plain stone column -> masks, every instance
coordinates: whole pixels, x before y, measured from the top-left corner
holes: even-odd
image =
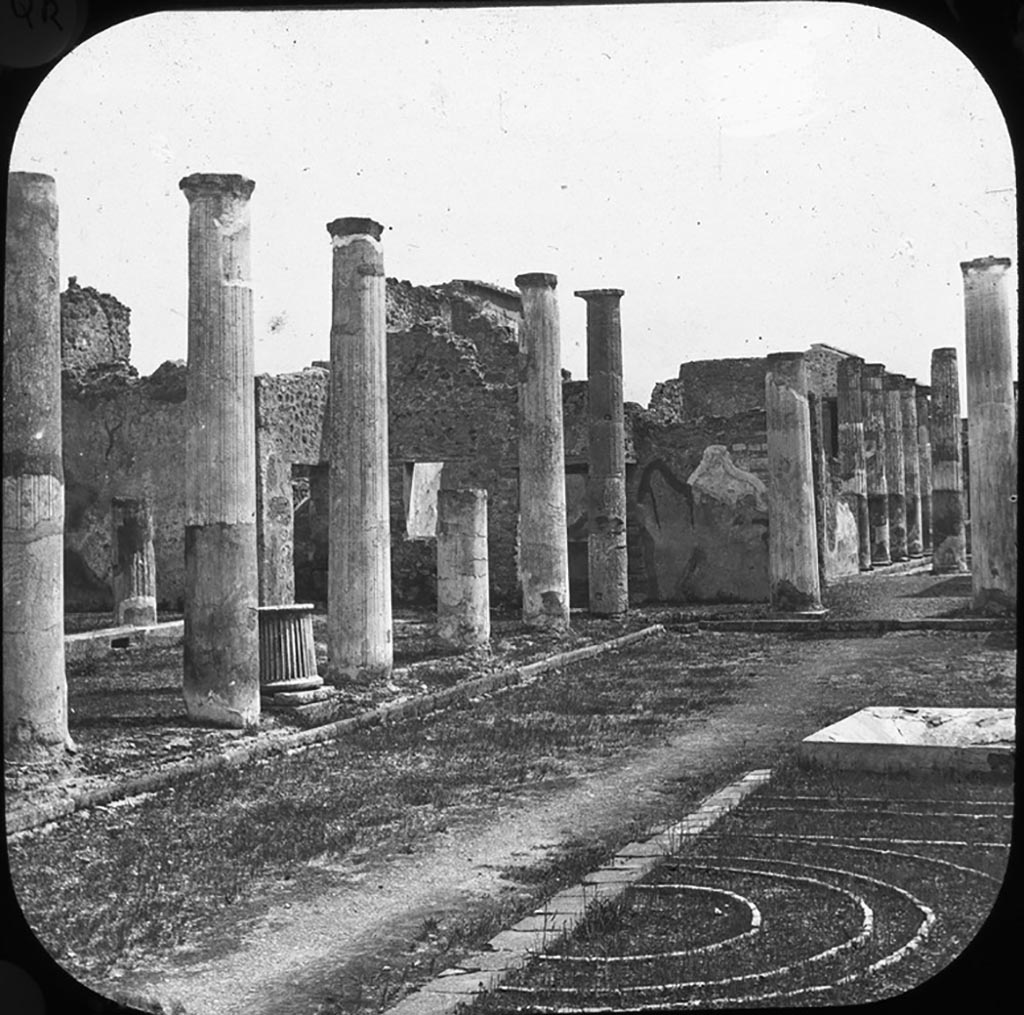
[[[878,364],[866,364],[862,371],[862,387],[864,418],[866,479],[871,536],[871,557],[873,566],[883,566],[891,563],[887,475],[885,467],[886,456],[885,399],[883,388],[885,373],[884,365]]]
[[[803,353],[774,353],[767,357],[766,392],[766,425],[767,429],[770,599],[773,609],[794,612],[822,612],[815,518],[814,491],[811,452],[811,426],[807,395],[806,365]]]
[[[904,378],[900,393],[902,416],[906,510],[907,547],[910,558],[923,557],[919,437],[917,416],[916,379]]]
[[[68,734],[63,621],[63,563],[64,485],[62,460],[61,356],[58,241],[58,210],[54,178],[40,174],[17,172],[8,176],[3,356],[3,696],[5,756],[10,760],[44,759],[74,746]]]
[[[837,406],[840,473],[843,494],[857,523],[859,567],[861,571],[871,570],[871,533],[867,494],[865,435],[862,392],[862,369],[865,363],[858,357],[849,357],[839,361],[837,368]]]
[[[1017,454],[1012,364],[1012,341],[1009,309],[1010,259],[989,257],[960,264],[964,278],[966,345],[967,402],[970,440],[971,562],[974,607],[978,610],[1015,614],[1017,597]]]
[[[519,566],[523,595],[523,621],[527,627],[559,631],[569,626],[569,582],[559,321],[556,293],[557,276],[545,273],[527,273],[514,279],[521,293],[523,320],[519,336]]]
[[[256,516],[253,305],[250,281],[250,237],[249,200],[255,183],[235,174],[197,174],[181,179],[180,186],[189,202],[189,292],[185,470],[185,541],[184,698],[189,717],[204,724],[244,728],[258,725],[260,706]]]
[[[619,302],[624,292],[619,289],[594,289],[574,292],[587,303],[588,401],[589,409],[588,464],[588,542],[589,612],[601,616],[620,616],[628,611],[628,570],[625,473],[625,433],[620,309]]]
[[[381,237],[384,226],[369,218],[339,218],[327,224],[333,247],[330,407],[330,509],[328,571],[328,676],[333,683],[376,680],[390,675],[393,664],[389,505],[388,408],[385,310],[385,280]]]
[[[490,617],[487,530],[487,491],[480,489],[442,489],[438,493],[437,560],[438,635],[444,642],[460,650],[474,649],[488,646],[490,636]]]
[[[932,455],[929,420],[930,414],[930,387],[918,383],[915,394],[918,428],[918,441],[920,488],[922,553],[929,556],[932,550],[931,535],[932,489]]]
[[[885,470],[888,493],[888,510],[891,560],[895,562],[909,559],[907,538],[905,460],[904,454],[901,394],[904,378],[901,374],[887,373],[883,379],[884,411],[886,438]]]
[[[932,351],[931,366],[931,399],[929,425],[932,453],[932,572],[936,574],[963,573],[967,571],[964,480],[962,464],[962,441],[957,353],[955,348],[939,348]]]
[[[111,505],[112,528],[112,579],[115,625],[147,626],[157,624],[155,565],[152,517],[148,501],[144,498],[112,498]]]

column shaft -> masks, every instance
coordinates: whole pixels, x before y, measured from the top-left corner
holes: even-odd
[[[970,444],[971,566],[974,609],[1015,614],[1017,566],[1017,453],[1012,365],[1012,341],[1009,309],[1010,261],[1005,258],[985,258],[962,264],[965,294],[967,397]]]
[[[769,480],[768,487],[769,523],[769,570],[771,602],[774,609],[796,612],[820,612],[821,604],[811,452],[810,418],[807,399],[806,368],[803,353],[779,353],[768,355],[766,381],[766,415]]]
[[[909,558],[907,538],[905,462],[903,436],[901,391],[904,379],[903,375],[887,373],[883,380],[884,412],[886,440],[885,470],[888,495],[888,511],[891,561],[903,561]]]
[[[862,391],[862,370],[865,362],[858,357],[848,357],[839,362],[837,370],[837,406],[840,471],[842,494],[857,521],[859,566],[862,571],[872,570],[870,517],[868,508],[864,417]]]
[[[900,392],[903,437],[907,540],[908,556],[917,558],[923,555],[919,435],[917,415],[916,381],[912,378],[905,378]]]
[[[964,475],[962,465],[962,441],[957,354],[955,348],[939,348],[932,351],[931,366],[931,399],[929,424],[932,452],[932,570],[934,574],[962,573],[967,571],[965,517]]]
[[[880,566],[891,564],[890,537],[887,479],[885,465],[886,456],[885,401],[883,386],[885,371],[881,364],[866,364],[862,371],[865,448],[866,483],[871,535],[871,557],[873,565]]]
[[[148,501],[144,498],[112,498],[111,505],[112,528],[112,579],[115,625],[145,626],[157,623],[155,564],[152,517]]]
[[[931,536],[932,492],[932,454],[929,419],[930,415],[930,387],[918,384],[915,391],[918,428],[919,473],[920,477],[921,529],[922,549],[923,555],[930,555],[932,548]]]
[[[589,610],[593,615],[618,616],[628,611],[628,574],[625,469],[625,433],[620,308],[619,303],[624,291],[616,289],[576,291],[587,303],[588,400],[589,408],[588,463],[588,544]]]
[[[223,174],[195,174],[179,182],[189,202],[189,293],[187,394],[186,398],[184,695],[187,712],[192,719],[217,726],[254,727],[260,717],[257,594],[253,306],[250,279],[249,199],[255,184],[241,176]]]
[[[528,627],[563,631],[569,625],[569,585],[562,396],[558,308],[555,292],[556,276],[543,273],[529,273],[515,278],[521,292],[523,320],[519,338],[519,568],[523,594],[523,621]]]
[[[340,218],[328,224],[333,246],[330,411],[330,514],[328,574],[328,674],[333,683],[387,677],[393,666],[389,501],[388,416],[384,270],[380,223],[364,218]]]
[[[438,636],[446,643],[459,649],[472,649],[488,646],[490,634],[489,580],[487,536],[487,491],[480,489],[443,489],[438,492],[437,585]]]
[[[64,486],[62,459],[61,362],[58,241],[58,213],[55,182],[50,176],[21,172],[8,174],[3,353],[3,703],[5,756],[10,760],[44,759],[73,746],[68,733],[63,620],[63,564]]]

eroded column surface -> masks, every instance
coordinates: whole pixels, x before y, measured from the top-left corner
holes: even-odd
[[[369,218],[338,218],[327,225],[333,248],[330,407],[330,510],[328,570],[328,675],[331,682],[366,681],[388,676],[393,666],[388,460],[388,417],[384,270],[381,240],[383,226]]]
[[[157,624],[155,560],[152,514],[147,498],[124,498],[114,497],[111,502],[112,532],[112,579],[115,625],[145,626]]]
[[[249,199],[255,183],[235,174],[196,174],[181,180],[180,186],[189,202],[189,293],[187,393],[186,397],[184,695],[187,712],[195,721],[219,726],[252,727],[258,724],[260,710],[256,522],[253,310],[250,277]]]
[[[904,377],[900,391],[903,439],[907,545],[908,557],[915,558],[923,556],[919,437],[917,416],[916,379]]]
[[[3,699],[5,756],[10,760],[44,759],[73,746],[68,733],[63,620],[63,560],[64,486],[62,455],[61,362],[57,199],[54,179],[41,174],[17,172],[8,176],[3,353]]]
[[[462,650],[487,647],[490,636],[490,617],[487,530],[487,491],[480,489],[441,489],[438,493],[437,556],[437,590],[438,636],[449,645]]]
[[[867,493],[865,435],[862,390],[862,370],[865,363],[860,357],[849,357],[839,361],[837,369],[837,405],[840,476],[843,494],[857,523],[859,568],[863,571],[872,570],[871,532]]]
[[[806,367],[803,353],[774,353],[767,357],[766,392],[766,424],[767,428],[770,597],[773,609],[795,612],[821,612],[820,576],[818,563],[811,447],[811,427],[807,396]]]
[[[1009,309],[1010,259],[989,257],[963,263],[965,306],[967,396],[970,442],[971,565],[974,608],[988,612],[1016,613],[1016,588],[1017,454],[1012,366],[1012,341]]]
[[[882,364],[865,364],[862,370],[862,388],[864,420],[866,481],[871,537],[871,561],[876,567],[891,564],[888,490],[885,464],[886,458],[885,398],[883,388],[885,370]]]
[[[921,528],[922,550],[924,555],[928,555],[932,552],[931,531],[932,495],[932,452],[930,434],[930,398],[931,390],[929,386],[918,384],[915,393],[918,428],[919,473],[920,477]]]
[[[569,625],[569,585],[559,321],[555,291],[557,276],[545,273],[527,273],[514,279],[521,293],[523,320],[519,336],[519,568],[523,594],[523,621],[527,627],[564,631]]]
[[[901,395],[904,378],[902,374],[886,373],[883,382],[885,428],[886,436],[885,472],[888,494],[888,508],[890,555],[893,562],[909,559],[907,536],[905,464],[902,417],[902,400]]]
[[[628,570],[625,470],[625,434],[621,337],[620,300],[624,292],[618,288],[575,291],[587,303],[587,341],[589,418],[587,494],[588,500],[588,554],[589,610],[593,615],[618,616],[628,611]]]
[[[967,571],[964,477],[962,465],[962,438],[957,353],[955,348],[939,348],[932,351],[931,366],[931,398],[929,424],[932,453],[932,572],[936,574],[963,573]]]

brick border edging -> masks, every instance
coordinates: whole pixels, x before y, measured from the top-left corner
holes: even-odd
[[[772,777],[771,769],[757,769],[748,772],[732,783],[706,797],[694,812],[649,838],[623,846],[608,863],[587,875],[576,885],[557,893],[531,914],[490,939],[485,950],[476,953],[408,995],[387,1011],[385,1015],[446,1015],[459,1005],[470,1002],[480,993],[494,988],[513,970],[523,967],[533,955],[542,952],[578,926],[588,909],[598,901],[616,898],[658,866],[665,858],[678,851],[683,843],[708,829],[752,792],[767,783]]]
[[[656,624],[609,640],[560,653],[536,662],[463,681],[443,690],[415,696],[321,726],[231,749],[187,759],[125,781],[98,786],[54,803],[28,807],[6,816],[6,834],[10,836],[68,816],[77,811],[108,804],[147,792],[158,790],[180,777],[241,765],[305,747],[327,742],[348,732],[377,725],[386,721],[427,714],[484,693],[530,682],[544,673],[665,632],[664,625]]]
[[[705,620],[689,618],[665,619],[664,624],[668,630],[679,631],[699,630],[756,633],[791,633],[810,632],[833,633],[866,633],[881,634],[897,631],[991,632],[1016,630],[1016,620],[1011,618],[987,618],[977,617],[955,618],[829,618],[811,619],[795,618],[765,618]]]

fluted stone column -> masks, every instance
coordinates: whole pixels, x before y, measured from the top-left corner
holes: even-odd
[[[438,636],[449,645],[461,650],[487,647],[490,636],[489,577],[487,535],[487,491],[482,489],[441,489],[438,493],[437,556],[437,586]]]
[[[964,278],[966,344],[967,403],[970,440],[971,558],[973,601],[976,610],[1015,614],[1017,599],[1017,453],[1012,365],[1012,335],[1009,309],[1010,259],[989,257],[960,264]]]
[[[569,626],[569,584],[562,397],[558,308],[555,292],[557,277],[546,273],[527,273],[514,279],[521,292],[523,320],[519,336],[519,569],[523,595],[523,620],[526,627],[562,631]]]
[[[45,759],[74,746],[68,734],[63,621],[63,562],[64,484],[62,461],[61,359],[58,239],[58,210],[54,178],[41,174],[20,172],[8,174],[3,355],[3,522],[2,549],[3,593],[3,700],[5,757],[9,760]]]
[[[885,465],[886,457],[885,398],[883,388],[885,370],[882,364],[866,364],[862,370],[862,387],[864,418],[866,480],[871,536],[871,557],[873,566],[883,566],[891,563],[888,494],[888,487]]]
[[[842,493],[857,523],[859,567],[861,571],[871,570],[871,533],[867,494],[865,435],[862,390],[862,370],[865,363],[860,357],[848,357],[839,361],[837,368],[837,407],[840,474]]]
[[[929,425],[932,450],[932,570],[934,574],[963,573],[967,571],[964,477],[962,465],[962,443],[958,368],[956,348],[939,348],[932,351],[931,366],[931,399]]]
[[[588,465],[588,546],[589,612],[601,616],[620,616],[628,611],[628,574],[625,469],[625,434],[620,309],[619,302],[624,292],[618,288],[575,291],[587,304],[588,398],[589,410]]]
[[[766,415],[768,470],[769,560],[770,599],[773,609],[801,613],[818,613],[822,610],[815,519],[813,474],[811,455],[811,427],[807,396],[806,366],[803,353],[774,353],[767,357],[766,392]]]
[[[918,441],[920,488],[922,553],[927,556],[931,554],[932,548],[931,536],[932,492],[932,452],[930,436],[930,396],[931,390],[929,386],[918,384],[915,393],[918,427]]]
[[[909,558],[923,557],[922,538],[922,523],[919,440],[917,413],[916,382],[915,378],[904,378],[900,392],[902,419],[906,512],[907,547]]]
[[[890,556],[893,562],[909,559],[907,537],[905,464],[903,436],[901,393],[904,379],[903,375],[888,372],[883,380],[886,439],[885,471],[888,493],[888,514],[889,522]]]
[[[185,539],[184,696],[188,716],[201,723],[229,727],[255,727],[260,711],[256,521],[253,303],[250,282],[250,246],[249,201],[255,183],[235,174],[195,174],[179,181],[189,204],[189,295],[185,470]]]
[[[155,565],[152,517],[148,501],[144,498],[115,498],[111,502],[112,532],[112,581],[115,625],[145,626],[157,624]]]
[[[327,225],[333,247],[330,407],[331,421],[329,558],[328,563],[328,676],[333,683],[387,677],[393,666],[393,645],[390,556],[388,420],[384,266],[381,239],[383,227],[369,218],[338,218]]]

